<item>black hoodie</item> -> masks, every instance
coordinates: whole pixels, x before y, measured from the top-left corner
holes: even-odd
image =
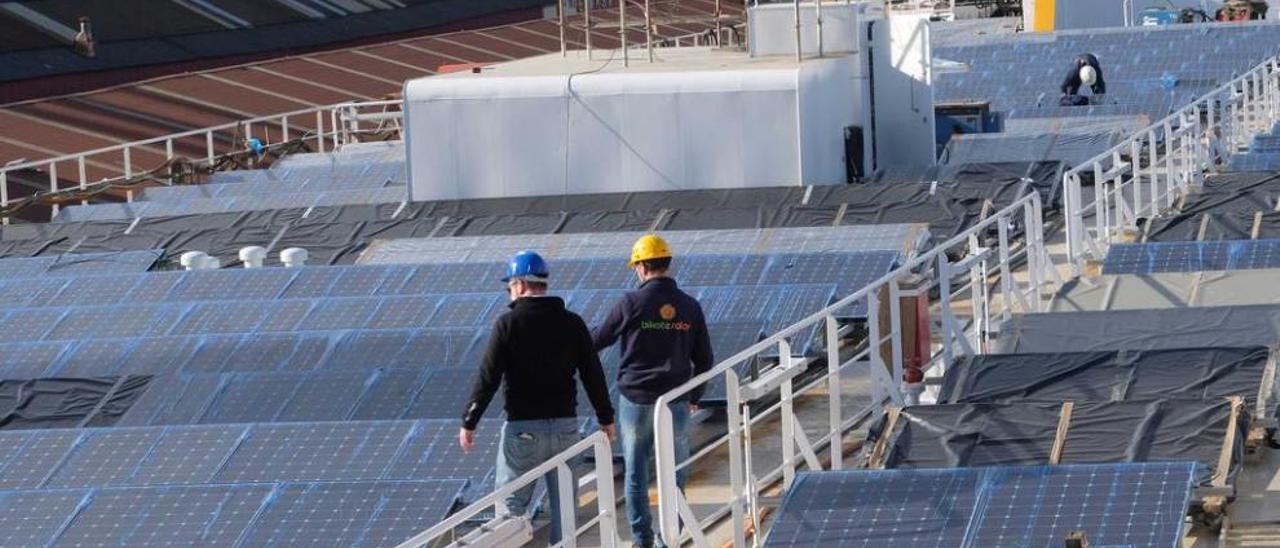
[[[1106,87],[1102,70],[1097,58],[1092,54],[1086,53],[1077,57],[1068,73],[1061,84],[1060,89],[1064,95],[1077,95],[1082,84],[1079,73],[1081,68],[1087,65],[1092,67],[1096,73],[1096,82],[1090,87],[1094,95],[1102,95],[1106,93]]]
[[[566,309],[562,298],[549,296],[521,298],[510,303],[510,310],[496,320],[470,400],[464,411],[463,426],[473,431],[505,378],[505,408],[508,420],[552,419],[576,416],[576,396],[575,373],[581,381],[602,425],[613,424],[614,411],[610,402],[604,373],[587,327],[581,317]]]

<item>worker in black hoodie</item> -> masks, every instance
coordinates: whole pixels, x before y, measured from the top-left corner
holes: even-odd
[[[712,348],[703,311],[698,301],[678,288],[676,281],[669,274],[672,258],[670,247],[662,238],[652,234],[641,237],[633,246],[630,263],[641,283],[638,289],[624,295],[593,334],[596,349],[601,350],[621,340],[621,359],[618,384],[621,395],[619,402],[620,435],[625,465],[625,500],[634,546],[646,548],[661,544],[661,539],[654,539],[648,493],[649,469],[654,457],[654,406],[659,397],[711,368],[713,361]],[[690,411],[696,408],[704,387],[698,387],[669,405],[673,420],[676,463],[688,460],[689,450],[686,427]],[[686,474],[682,470],[676,474],[678,485],[683,488]]]
[[[1063,97],[1060,103],[1064,106],[1073,106],[1088,105],[1091,101],[1078,93],[1082,86],[1088,86],[1096,98],[1091,102],[1096,104],[1101,101],[1100,97],[1106,93],[1106,86],[1101,67],[1096,56],[1090,53],[1080,55],[1076,58],[1060,86]]]
[[[598,423],[612,440],[614,433],[614,411],[610,402],[604,373],[585,322],[576,314],[567,310],[561,298],[547,295],[549,272],[546,262],[536,252],[524,251],[513,257],[504,279],[510,299],[510,310],[496,319],[470,399],[465,410],[458,442],[467,453],[473,448],[475,432],[480,420],[499,387],[505,383],[505,408],[507,415],[499,445],[496,485],[501,487],[579,442],[575,374],[582,383],[596,413]],[[552,471],[544,477],[551,504],[550,540],[553,544],[561,541],[559,492],[556,472]],[[505,503],[511,515],[524,515],[534,489],[531,484],[506,498]]]

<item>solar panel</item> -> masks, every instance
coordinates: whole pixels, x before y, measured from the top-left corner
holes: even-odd
[[[40,306],[81,306],[101,304],[115,304],[120,302],[139,284],[139,277],[135,275],[128,276],[103,276],[80,280],[71,280],[53,297],[44,301]]]
[[[430,370],[416,369],[390,369],[375,371],[371,378],[370,386],[351,415],[351,420],[397,419],[404,418],[406,410],[410,408],[411,404],[426,380],[430,378]]]
[[[202,337],[198,346],[190,358],[181,365],[181,371],[185,373],[214,373],[223,371],[226,367],[227,360],[236,353],[236,349],[240,345],[242,337],[238,335],[216,335]]]
[[[357,331],[348,333],[339,340],[326,361],[326,368],[341,370],[364,370],[402,366],[402,351],[413,335],[411,331]],[[406,365],[413,368],[431,364],[428,362]]]
[[[487,312],[503,296],[496,293],[474,295],[462,294],[446,296],[440,303],[430,321],[430,325],[434,327],[459,327],[480,325]]]
[[[1203,242],[1156,242],[1111,245],[1103,265],[1103,273],[1108,274],[1145,274],[1163,272],[1190,272],[1215,270],[1262,269],[1280,267],[1280,240],[1238,240]]]
[[[215,397],[200,417],[199,422],[206,424],[252,422],[271,422],[282,410],[299,386],[299,375],[284,373],[264,373],[262,374],[236,374],[224,379]]]
[[[0,539],[5,545],[16,546],[52,546],[56,537],[73,517],[87,497],[86,491],[19,491],[7,493],[0,497]]]
[[[111,429],[87,431],[70,453],[66,460],[42,486],[54,488],[100,486],[124,484],[128,482],[139,463],[161,436],[161,431],[153,429]]]
[[[471,452],[464,454],[457,444],[457,421],[417,421],[405,445],[388,470],[387,477],[398,478],[485,478],[491,475],[495,465],[502,425],[499,419],[482,420],[476,431],[475,446]]]
[[[307,481],[340,478],[352,480],[374,480],[382,478],[402,445],[411,425],[405,422],[389,423],[299,423],[303,425],[269,424],[255,427],[217,475],[216,481],[234,483],[276,481]]]
[[[422,386],[406,416],[412,419],[438,419],[460,417],[470,397],[470,390],[478,372],[478,367],[464,367],[436,368],[430,370],[428,378]],[[485,415],[492,417],[501,415],[503,408],[503,394],[500,389],[487,409]]]
[[[270,498],[272,486],[243,486],[215,486],[109,489],[96,489],[89,497],[89,503],[57,539],[58,546],[233,546]]]
[[[456,501],[464,483],[459,481],[330,483],[285,486],[274,493],[272,503],[268,504],[241,541],[248,546],[354,546],[361,545],[384,546],[394,545],[444,518]]]
[[[81,436],[81,432],[72,430],[38,431],[26,439],[20,450],[9,459],[0,470],[0,487],[5,489],[37,487],[53,472]]]
[[[378,306],[378,299],[334,299],[318,301],[311,311],[298,325],[299,330],[334,330],[363,328]]]
[[[39,340],[55,326],[65,313],[63,309],[50,309],[46,310],[34,309],[14,310],[3,317],[0,321],[0,342],[19,342]]]
[[[133,485],[193,484],[210,482],[219,469],[237,447],[237,443],[248,432],[244,425],[212,425],[165,429],[163,434],[137,466],[130,480]]]
[[[313,298],[327,295],[342,273],[340,269],[326,268],[302,268],[290,283],[282,294],[283,298]]]
[[[51,256],[0,259],[0,279],[35,278],[50,276],[76,276],[147,271],[164,252],[160,250],[137,250],[116,252],[73,254]]]
[[[295,370],[310,370],[319,366],[319,357],[299,352],[299,346],[305,335],[297,333],[266,333],[241,336],[233,336],[237,346],[227,352],[226,358],[221,365],[220,371],[251,372],[263,372],[280,370],[288,366]]]
[[[919,547],[1040,546],[1061,545],[1069,533],[1083,530],[1096,545],[1167,547],[1179,547],[1196,465],[1190,462],[977,468],[973,469],[841,471],[801,473],[787,494],[764,545],[771,547],[829,545],[877,547],[899,543]]]
[[[367,327],[374,329],[418,328],[426,326],[440,301],[440,296],[418,296],[390,297],[384,298],[368,322]]]
[[[0,370],[6,379],[29,379],[43,377],[52,368],[54,363],[63,352],[65,345],[56,343],[27,343],[5,344],[6,351],[0,353]]]
[[[303,379],[292,396],[276,418],[277,421],[323,421],[347,419],[367,389],[371,374],[367,372],[316,372]],[[391,416],[374,417],[380,419],[396,419],[401,417],[398,413]]]
[[[308,315],[311,311],[315,301],[278,301],[267,303],[267,307],[270,311],[267,318],[256,328],[260,331],[268,332],[289,331],[299,329],[299,325]]]

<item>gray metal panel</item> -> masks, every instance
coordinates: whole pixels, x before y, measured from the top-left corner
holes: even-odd
[[[1260,269],[1233,271],[1210,271],[1190,273],[1164,272],[1140,275],[1136,274],[1106,275],[1095,279],[1082,278],[1063,286],[1051,302],[1049,311],[1058,312],[1092,310],[1118,310],[1179,308],[1193,306],[1224,306],[1266,304],[1280,304],[1280,269]]]

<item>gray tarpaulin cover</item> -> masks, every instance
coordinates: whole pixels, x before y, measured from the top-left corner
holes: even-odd
[[[1147,230],[1147,239],[1153,241],[1179,241],[1203,239],[1208,241],[1252,238],[1256,212],[1263,212],[1259,233],[1259,238],[1280,237],[1280,215],[1277,211],[1277,202],[1280,198],[1280,174],[1251,172],[1247,173],[1230,173],[1210,178],[1201,189],[1188,195],[1178,212],[1153,220]]]
[[[1266,347],[1244,348],[1194,348],[1169,350],[979,355],[959,360],[946,371],[938,403],[985,403],[1035,400],[1048,401],[1117,401],[1166,397],[1217,400],[1233,396],[1241,397],[1252,406],[1256,404],[1270,352]]]
[[[239,248],[257,244],[275,250],[296,246],[308,249],[312,264],[343,264],[355,262],[359,252],[375,239],[632,231],[726,229],[846,225],[927,222],[933,235],[946,238],[972,225],[985,211],[994,211],[1036,189],[1056,188],[1057,163],[1044,165],[1003,165],[959,166],[943,174],[954,179],[933,183],[872,184],[831,187],[787,187],[669,192],[629,193],[326,207],[149,218],[138,221],[93,221],[11,226],[0,229],[0,257],[34,256],[70,252],[99,252],[135,249],[165,249],[171,257],[192,250],[204,251],[230,265],[237,264]]]
[[[1018,315],[1001,326],[1001,336],[995,341],[995,351],[1007,353],[1093,351],[1098,350],[1143,350],[1169,348],[1270,346],[1280,344],[1280,305],[1255,305],[1251,306],[1197,307],[1156,310],[1135,310],[1047,313]]]
[[[72,378],[54,378],[27,380],[0,380],[0,429],[67,428],[82,426],[112,426],[122,417],[147,388],[151,376],[128,376],[122,377]]]
[[[925,405],[905,408],[888,435],[885,468],[946,468],[1049,463],[1062,406],[1061,402],[1016,402]],[[1112,402],[1075,402],[1061,458],[1061,464],[1194,460],[1204,464],[1201,483],[1207,482],[1215,469],[1225,440],[1231,411],[1230,401],[1161,399]],[[1237,423],[1231,474],[1239,468],[1249,421],[1246,412]],[[882,418],[868,432],[868,447],[885,434],[888,419]]]

